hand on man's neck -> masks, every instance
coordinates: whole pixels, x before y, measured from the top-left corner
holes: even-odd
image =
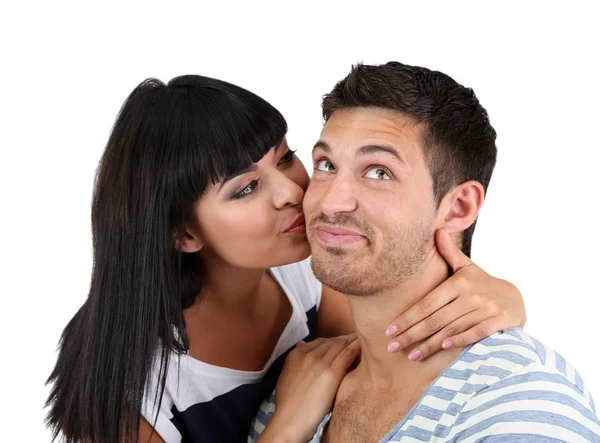
[[[395,289],[384,293],[364,297],[350,296],[349,301],[356,330],[361,341],[362,351],[361,361],[351,378],[360,379],[361,385],[383,390],[393,389],[397,386],[405,386],[408,379],[418,382],[422,381],[430,383],[462,352],[461,348],[438,352],[424,361],[412,361],[408,359],[410,352],[424,342],[419,342],[392,354],[386,349],[390,339],[385,333],[386,328],[394,318],[420,300],[449,277],[448,265],[435,248],[430,257],[424,264],[420,272]]]

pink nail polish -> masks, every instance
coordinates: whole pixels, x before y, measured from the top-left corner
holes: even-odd
[[[452,347],[452,342],[449,340],[447,340],[442,343],[442,348],[444,349],[448,349]]]
[[[399,342],[395,341],[391,341],[390,343],[389,341],[387,348],[388,352],[393,353],[398,351],[400,347],[400,346]]]
[[[421,351],[417,350],[414,350],[409,354],[408,359],[412,361],[416,361],[420,360],[422,356]]]
[[[395,325],[391,325],[387,327],[386,331],[386,335],[389,336],[395,336],[398,332],[398,327]]]

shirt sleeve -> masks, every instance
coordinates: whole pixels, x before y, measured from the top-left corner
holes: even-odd
[[[467,402],[457,417],[450,436],[452,442],[527,442],[593,442],[600,443],[600,423],[587,397],[560,372],[552,373],[536,365],[530,365],[499,382],[479,392]]]
[[[322,294],[322,283],[317,279],[312,270],[311,257],[297,264],[299,265],[300,272],[296,275],[301,279],[298,283],[298,286],[303,288],[304,290],[303,294],[300,294],[300,298],[303,299],[303,303],[306,310],[315,305],[318,311],[320,305]]]
[[[288,294],[294,297],[305,312],[315,307],[318,310],[321,300],[322,292],[322,284],[315,276],[312,270],[311,263],[311,258],[308,258],[303,261],[280,267],[271,269],[272,274],[276,277],[279,282],[284,284],[287,289]]]
[[[266,427],[272,418],[275,410],[275,391],[267,398],[263,401],[255,418],[251,426],[250,431],[248,438],[248,443],[254,443],[263,432]]]

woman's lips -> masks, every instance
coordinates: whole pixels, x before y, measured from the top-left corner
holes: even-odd
[[[303,214],[300,214],[284,232],[284,233],[301,234],[305,234],[306,232],[305,218]]]

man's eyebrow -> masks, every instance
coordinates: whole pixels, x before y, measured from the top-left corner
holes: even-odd
[[[385,153],[390,154],[395,157],[398,161],[404,165],[407,164],[402,156],[394,147],[385,145],[364,145],[357,151],[356,156],[365,156],[377,153]],[[322,149],[325,153],[331,153],[332,151],[331,147],[325,142],[320,140],[313,146],[313,152],[318,148]]]
[[[255,171],[258,169],[256,164],[252,164],[226,177],[222,180],[219,189],[219,192],[225,184],[229,181],[239,176],[249,172]]]
[[[398,161],[404,165],[406,165],[406,163],[402,156],[394,147],[383,145],[367,145],[362,147],[357,151],[356,156],[365,156],[378,153],[385,153],[390,154],[395,157]]]
[[[313,152],[317,149],[319,148],[323,150],[323,151],[327,153],[331,153],[332,151],[331,147],[325,142],[320,140],[314,145],[313,150]]]

